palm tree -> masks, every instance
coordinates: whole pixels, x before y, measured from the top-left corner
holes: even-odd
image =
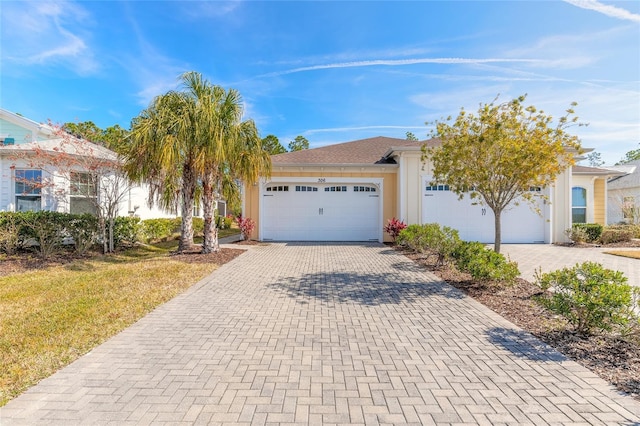
[[[215,201],[220,194],[229,200],[238,196],[238,179],[255,182],[260,175],[268,175],[270,171],[270,157],[262,148],[257,129],[251,120],[242,122],[242,98],[236,90],[213,85],[196,72],[187,72],[181,76],[183,91],[171,91],[156,98],[149,107],[133,120],[130,147],[126,155],[126,169],[131,180],[150,183],[150,200],[159,203],[162,207],[175,211],[180,203],[182,218],[181,234],[178,251],[188,250],[193,244],[192,212],[198,185],[201,184],[204,222],[204,237],[202,252],[209,253],[218,249],[217,231],[214,219]]]
[[[221,195],[228,200],[237,199],[239,192],[237,180],[249,180],[254,183],[260,174],[270,174],[270,157],[262,148],[258,132],[253,121],[240,122],[243,114],[242,99],[238,91],[232,89],[226,90],[203,79],[200,73],[191,72],[183,75],[182,78],[189,93],[197,100],[196,107],[198,116],[196,137],[198,144],[197,166],[202,186],[202,199],[204,222],[204,233],[202,252],[209,253],[218,250],[218,235],[214,217],[217,198]]]
[[[190,249],[193,245],[193,209],[197,184],[196,155],[194,132],[194,101],[184,92],[170,91],[155,98],[147,109],[142,111],[139,116],[133,119],[129,147],[123,156],[127,175],[134,182],[146,182],[150,188],[149,204],[155,203],[167,210],[176,212],[179,205],[182,218],[181,232],[178,249],[180,252]]]
[[[227,201],[237,200],[239,196],[238,180],[250,184],[258,181],[261,175],[267,177],[271,174],[271,163],[270,154],[263,149],[261,139],[253,120],[247,120],[237,123],[230,128],[224,143],[226,158],[209,163],[213,167],[209,170],[216,170],[210,175],[217,178],[216,186]],[[206,212],[205,215],[205,227],[203,243],[203,252],[206,253],[218,250],[218,244],[217,229],[213,226],[207,227]],[[207,205],[207,197],[216,193],[205,190],[203,196],[203,205]],[[211,205],[215,200],[210,200]]]

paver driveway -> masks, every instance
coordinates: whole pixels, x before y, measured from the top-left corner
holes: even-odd
[[[621,271],[628,279],[629,284],[640,287],[640,259],[617,256],[605,253],[623,250],[640,250],[636,249],[589,247],[568,247],[549,244],[502,244],[501,253],[508,256],[513,260],[517,262],[523,278],[531,282],[535,281],[535,275],[537,271],[548,272],[566,267],[572,267],[578,263],[588,261],[601,263],[606,268]]]
[[[492,423],[545,424],[636,424],[640,419],[640,403],[617,394],[606,383],[433,276],[422,271],[404,257],[379,244],[272,244],[255,247],[95,350],[17,398],[0,410],[0,424],[143,424],[147,423],[256,424],[407,424]]]

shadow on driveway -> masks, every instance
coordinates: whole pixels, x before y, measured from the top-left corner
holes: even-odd
[[[566,361],[568,358],[527,332],[520,330],[516,330],[499,327],[488,329],[487,335],[490,342],[507,350],[518,357],[525,358],[529,360],[548,362],[557,362]]]
[[[311,298],[326,302],[341,303],[355,303],[372,306],[386,304],[393,304],[417,302],[422,298],[436,295],[448,298],[459,299],[466,297],[462,292],[441,281],[431,282],[412,282],[408,280],[403,280],[401,275],[345,273],[313,273],[305,274],[299,277],[288,277],[277,283],[269,284],[268,288],[284,293],[302,303],[306,303]],[[411,272],[420,271],[409,265],[402,264],[402,268]],[[400,268],[400,264],[394,266]]]

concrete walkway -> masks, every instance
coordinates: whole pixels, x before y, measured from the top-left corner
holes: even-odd
[[[517,262],[523,278],[531,282],[535,282],[535,272],[540,269],[544,272],[548,272],[566,267],[572,267],[585,261],[599,262],[606,268],[623,272],[631,285],[640,286],[640,259],[636,259],[603,253],[624,250],[640,250],[636,248],[624,249],[626,248],[568,247],[546,244],[502,244],[501,253]]]
[[[148,316],[0,409],[0,425],[27,424],[305,424],[640,424],[640,402],[620,395],[599,378],[428,273],[423,272],[405,257],[379,244],[273,244],[254,247]]]

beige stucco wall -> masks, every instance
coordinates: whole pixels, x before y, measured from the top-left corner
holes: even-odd
[[[594,222],[603,225],[603,226],[607,224],[606,209],[606,202],[607,198],[606,187],[606,180],[603,178],[597,178],[594,183]]]
[[[397,173],[398,167],[394,165],[384,165],[386,166],[362,167],[277,167],[272,172],[272,178],[286,178],[291,177],[292,183],[298,178],[363,178],[363,182],[368,178],[378,178],[383,180],[382,203],[382,216],[381,228],[391,217],[398,217],[397,210]],[[268,183],[271,179],[264,179],[259,183],[244,186],[243,209],[245,217],[249,217],[257,223],[251,237],[255,239],[259,238],[260,215],[259,202],[260,186]],[[385,232],[383,241],[392,241]]]
[[[571,208],[571,188],[576,187],[581,187],[586,189],[587,193],[587,223],[596,223],[606,225],[607,219],[606,203],[607,199],[606,177],[602,177],[586,175],[572,175],[567,200],[567,208],[570,220]],[[570,227],[571,223],[570,221],[564,225],[566,229]]]
[[[398,218],[402,219],[408,224],[420,224],[422,219],[422,177],[425,173],[430,172],[427,165],[423,168],[423,164],[421,160],[421,153],[418,151],[401,152],[396,160],[399,164],[399,169],[397,187],[398,197],[397,210]]]

